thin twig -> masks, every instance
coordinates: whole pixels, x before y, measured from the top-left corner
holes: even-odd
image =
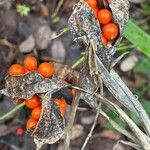
[[[71,110],[72,110],[70,115],[66,129],[65,137],[64,146],[64,150],[69,150],[70,143],[71,131],[73,126],[74,120],[78,106],[80,98],[80,93],[79,90],[73,99],[72,105],[71,106]]]
[[[57,6],[57,7],[52,15],[52,17],[58,16],[57,15],[58,13],[65,0],[60,0]]]
[[[78,66],[84,61],[84,57],[81,57],[79,60],[74,63],[71,67],[71,69],[74,69]]]
[[[94,123],[93,123],[89,133],[81,149],[82,150],[84,150],[89,140],[92,135],[94,129],[96,125],[100,112],[101,108],[100,110],[101,106],[101,103],[99,103],[98,107],[94,121]]]
[[[61,36],[70,30],[67,28],[63,28],[63,29],[59,31],[61,32],[56,35],[53,36],[48,40],[51,41]]]
[[[64,148],[64,150],[69,150],[71,136],[71,132],[73,125],[75,117],[79,102],[80,98],[80,92],[78,91],[74,97],[72,102],[71,109],[72,110],[69,118],[65,132]],[[77,66],[76,63],[71,67],[73,68]]]
[[[0,45],[6,46],[12,49],[13,48],[15,48],[15,45],[11,43],[6,39],[4,38],[5,39],[0,39]]]
[[[139,128],[132,120],[120,107],[115,104],[111,102],[106,98],[100,95],[101,94],[94,93],[94,95],[98,98],[104,103],[105,103],[120,115],[125,122],[126,122],[133,133],[140,142],[140,143],[137,144],[141,144],[143,146],[144,150],[149,150],[150,144],[150,140],[148,136],[143,132],[139,129]],[[86,92],[90,94],[93,94],[93,92],[87,91],[83,89],[81,89],[78,87],[79,88],[75,88],[84,92]]]
[[[143,150],[143,149],[140,145],[127,141],[120,140],[114,145],[113,150],[115,150],[119,144],[119,143],[123,143],[121,144],[127,145],[137,150]]]
[[[94,77],[98,79],[98,85],[100,88],[100,94],[103,95],[103,81],[102,81],[100,76],[96,73],[98,73],[97,61],[96,58],[95,47],[95,46],[93,45],[89,46],[89,55],[90,54],[88,58],[89,58],[89,61],[91,57],[92,58],[93,55],[93,59],[95,60],[93,60],[95,68],[94,69],[95,70],[91,70],[94,68],[90,67],[92,66],[92,62],[91,61],[87,62],[89,63],[89,68],[93,73],[94,71]],[[81,149],[82,150],[84,150],[89,140],[92,135],[94,129],[96,125],[98,118],[99,115],[101,110],[101,103],[100,100],[97,108],[97,110],[96,115],[92,126],[90,131]],[[91,53],[90,52],[90,51],[93,52]]]
[[[73,100],[71,107],[71,111],[72,110],[69,118],[67,126],[65,132],[64,148],[64,150],[69,150],[70,143],[71,137],[71,133],[75,117],[77,109],[79,104],[80,96],[81,92],[79,90],[74,97]],[[82,81],[84,78],[86,74],[86,70],[87,71],[85,66],[86,66],[86,61],[84,61],[85,63],[83,63],[83,67],[82,67],[83,69],[79,77],[78,82],[79,83],[77,83],[79,87],[82,87]],[[84,62],[82,61],[86,59],[82,58],[78,60],[77,63],[76,63],[71,67],[72,69],[79,65],[81,62]]]

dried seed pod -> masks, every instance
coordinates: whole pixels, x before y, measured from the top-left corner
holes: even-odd
[[[15,103],[16,101],[17,100],[21,98],[26,99],[27,99],[31,98],[34,94],[50,92],[53,93],[60,90],[61,89],[68,86],[69,85],[59,82],[61,81],[55,80],[54,80],[42,77],[39,73],[35,72],[28,72],[30,73],[23,75],[25,76],[7,76],[5,79],[6,83],[5,85],[5,89],[1,90],[1,93],[7,96],[12,98]]]
[[[112,1],[108,4],[112,12],[113,17],[113,21],[117,23],[119,26],[119,35],[115,41],[113,43],[106,47],[102,44],[102,40],[99,38],[102,37],[101,28],[101,27],[98,21],[94,12],[84,0],[80,0],[75,6],[74,10],[72,14],[69,19],[69,25],[72,33],[77,41],[80,40],[87,44],[91,43],[93,40],[96,44],[96,50],[95,48],[96,53],[99,58],[103,63],[108,70],[108,68],[112,60],[112,57],[115,52],[116,47],[119,43],[120,42],[123,35],[124,30],[128,19],[128,15],[129,5],[128,0],[110,0]]]
[[[46,94],[42,96],[42,110],[40,118],[36,127],[32,133],[31,134],[34,138],[34,140],[37,146],[37,149],[40,149],[45,143],[52,144],[56,142],[61,138],[64,133],[65,124],[64,119],[61,115],[60,111],[58,107],[54,102],[54,99],[51,98],[51,92],[47,92]]]
[[[119,32],[120,32],[119,36],[113,46],[116,48],[116,47],[120,42],[123,36],[124,30],[125,30],[125,26],[128,20],[129,14],[129,1],[127,0],[111,0],[109,6],[111,9],[113,16],[114,23],[115,21],[119,26]]]
[[[35,129],[32,130],[31,129],[29,133],[33,136],[38,149],[40,149],[42,145],[46,143],[50,144],[54,143],[59,140],[62,136],[64,132],[64,128],[65,124],[64,123],[64,119],[61,115],[60,111],[58,107],[54,102],[53,95],[54,94],[56,95],[59,91],[68,87],[68,84],[61,83],[60,81],[46,78],[42,77],[39,73],[35,72],[31,72],[22,76],[9,76],[4,80],[6,80],[5,89],[0,90],[0,94],[1,93],[12,98],[16,103],[18,98],[19,99],[27,99],[31,98],[34,94],[38,94],[41,96],[42,110],[40,118],[37,124]]]

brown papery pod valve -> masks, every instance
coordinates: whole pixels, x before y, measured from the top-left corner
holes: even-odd
[[[90,43],[93,41],[96,43],[96,50],[95,50],[97,55],[107,69],[109,68],[110,64],[112,61],[112,57],[114,54],[116,50],[116,48],[120,42],[123,36],[125,26],[128,20],[129,10],[129,4],[128,0],[110,0],[109,3],[105,0],[101,0],[102,3],[107,4],[107,6],[104,6],[111,10],[113,17],[113,22],[119,25],[119,34],[117,38],[111,43],[107,45],[107,47],[102,44],[102,39],[101,41],[102,33],[101,28],[102,30],[102,28],[94,12],[90,7],[84,0],[80,0],[75,6],[72,14],[69,19],[69,23],[70,29],[72,33],[74,36],[74,40],[77,41],[81,41],[88,45]]]
[[[42,110],[40,118],[35,128],[34,129],[29,131],[29,132],[34,138],[34,140],[37,146],[37,150],[41,149],[42,145],[46,143],[51,144],[52,144],[58,141],[62,136],[64,132],[65,122],[64,124],[64,119],[61,115],[60,111],[58,107],[55,103],[54,101],[53,94],[57,94],[61,90],[69,86],[67,85],[69,84],[65,84],[58,80],[50,79],[42,77],[39,73],[35,72],[31,72],[22,76],[7,76],[5,79],[6,83],[5,84],[5,88],[1,90],[0,89],[0,93],[5,95],[11,98],[15,103],[19,99],[28,99],[32,97],[33,95],[38,94],[41,98]]]

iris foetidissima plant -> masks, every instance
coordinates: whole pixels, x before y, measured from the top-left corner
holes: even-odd
[[[71,86],[78,90],[76,95],[73,100],[72,107],[73,108],[66,128],[65,139],[65,148],[63,149],[68,149],[69,145],[70,135],[71,129],[74,119],[79,100],[85,101],[90,107],[97,110],[96,119],[100,112],[111,123],[114,128],[126,136],[131,141],[119,141],[125,144],[129,145],[136,149],[141,150],[149,150],[150,144],[150,121],[147,115],[142,106],[137,99],[131,92],[111,66],[112,66],[113,58],[116,48],[121,41],[128,18],[128,14],[129,4],[127,0],[111,0],[107,7],[111,10],[113,17],[114,22],[118,24],[119,28],[119,35],[116,40],[112,43],[107,46],[109,47],[104,47],[101,40],[101,27],[92,9],[88,5],[85,1],[81,0],[76,5],[72,14],[69,20],[69,24],[71,31],[74,35],[75,41],[85,43],[86,47],[83,64],[83,67],[78,80],[75,85],[71,85],[60,81],[59,79],[55,78],[50,79],[42,77],[41,75],[36,72],[31,72],[21,76],[14,77],[10,76],[6,77],[6,81],[5,88],[0,91],[1,93],[6,95],[12,98],[15,101],[21,98],[28,99],[32,97],[33,95],[38,94],[40,95],[42,104],[42,110],[40,119],[35,129],[31,131],[29,131],[34,138],[34,140],[37,145],[37,149],[40,149],[44,143],[52,144],[56,142],[61,138],[64,133],[65,127],[64,118],[60,114],[58,107],[55,105],[53,97],[54,94],[59,94],[60,90],[63,90]],[[106,86],[110,93],[126,108],[137,116],[143,125],[143,130],[141,130],[121,108],[117,105],[109,100],[104,96],[103,92],[103,86]],[[119,114],[130,129],[130,132],[120,126],[115,122],[106,114],[101,106],[103,104],[107,105],[109,109]],[[84,149],[89,138],[87,138],[82,148]],[[91,127],[91,132],[93,129]]]

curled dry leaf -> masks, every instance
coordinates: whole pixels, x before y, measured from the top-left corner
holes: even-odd
[[[56,104],[54,103],[53,94],[56,95],[57,93],[58,92],[64,88],[68,87],[68,84],[64,84],[57,80],[45,78],[36,72],[31,72],[22,76],[7,76],[5,80],[6,81],[5,88],[0,91],[3,94],[12,98],[15,103],[17,99],[27,99],[31,98],[34,94],[39,94],[41,97],[42,108],[42,112],[39,120],[35,129],[31,131],[30,131],[32,136],[34,137],[34,140],[37,145],[37,149],[40,149],[42,145],[46,143],[50,144],[54,143],[59,140],[62,136],[64,132],[64,119],[61,115],[60,111]]]
[[[91,41],[94,41],[96,44],[96,53],[100,60],[102,61],[106,68],[108,68],[112,60],[112,55],[115,53],[116,47],[120,42],[122,38],[126,23],[127,23],[128,17],[129,4],[128,0],[111,0],[109,6],[112,12],[114,22],[115,22],[119,25],[119,29],[120,33],[116,40],[113,43],[106,47],[103,46],[101,38],[102,36],[101,27],[93,11],[89,6],[84,0],[79,0],[81,1],[77,3],[72,14],[69,19],[69,25],[72,33],[73,33],[75,40],[79,40],[87,44],[91,43]]]

